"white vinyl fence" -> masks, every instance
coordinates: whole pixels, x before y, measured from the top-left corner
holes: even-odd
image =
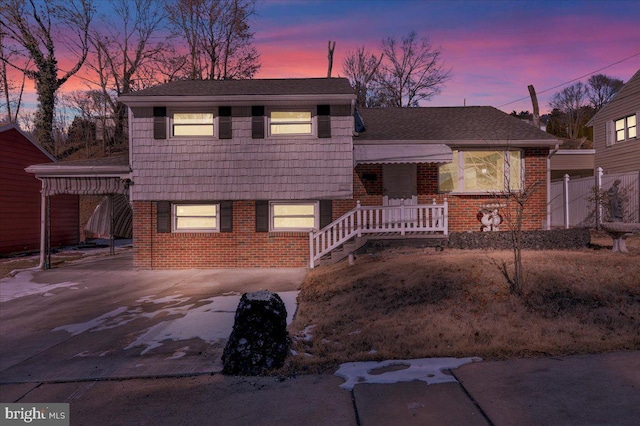
[[[550,196],[551,227],[594,227],[597,219],[602,222],[607,220],[609,212],[608,205],[603,205],[597,210],[595,203],[595,188],[600,188],[600,193],[605,192],[611,187],[616,179],[620,179],[621,194],[624,200],[624,222],[640,222],[640,172],[606,175],[600,167],[595,175],[597,176],[572,180],[565,174],[565,180],[551,183]]]

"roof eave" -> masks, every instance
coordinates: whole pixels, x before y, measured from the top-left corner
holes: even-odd
[[[556,139],[509,140],[493,140],[489,141],[485,140],[408,140],[398,139],[388,140],[358,139],[357,136],[354,140],[354,145],[364,145],[368,144],[379,145],[423,144],[445,144],[449,146],[472,147],[533,147],[552,147],[562,142]]]
[[[229,106],[260,102],[265,104],[283,102],[302,102],[327,103],[338,102],[349,103],[357,98],[352,94],[300,94],[298,95],[233,95],[213,96],[209,95],[197,96],[129,96],[125,95],[118,98],[119,101],[130,107],[146,107],[162,105],[180,105],[209,104],[214,103]]]

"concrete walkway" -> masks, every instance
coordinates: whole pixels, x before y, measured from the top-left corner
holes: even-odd
[[[72,425],[97,424],[212,425],[605,425],[637,425],[640,418],[640,352],[470,363],[451,372],[458,382],[428,385],[420,381],[389,384],[357,384],[350,392],[339,387],[345,380],[334,375],[308,375],[284,379],[272,377],[230,377],[221,375],[220,353],[225,339],[218,336],[230,331],[228,319],[235,307],[229,297],[239,297],[240,292],[264,289],[293,295],[307,272],[303,270],[239,270],[137,271],[132,267],[130,252],[48,271],[21,273],[13,279],[0,279],[0,296],[16,296],[0,304],[0,403],[69,402]],[[21,282],[30,294],[17,297],[15,281]],[[185,324],[198,328],[220,328],[216,330],[191,330]]]

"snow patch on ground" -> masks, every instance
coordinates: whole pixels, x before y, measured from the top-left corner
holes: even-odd
[[[340,387],[351,391],[356,384],[367,383],[387,384],[419,380],[430,384],[458,382],[453,376],[444,372],[446,370],[451,370],[472,362],[478,362],[483,359],[476,357],[467,358],[428,358],[408,360],[389,360],[378,362],[354,362],[341,364],[339,368],[334,374],[346,380]],[[375,373],[379,369],[389,369],[389,372]],[[394,371],[393,367],[403,367]]]
[[[123,349],[127,350],[139,346],[147,346],[141,353],[143,355],[153,349],[162,346],[162,342],[168,340],[175,341],[199,338],[208,343],[213,343],[219,340],[228,338],[232,330],[236,308],[240,299],[240,296],[222,296],[214,298],[210,303],[186,311],[182,317],[161,322],[149,328],[134,341]],[[228,311],[223,310],[223,306],[233,306],[232,310]]]
[[[50,291],[59,288],[64,288],[77,289],[78,283],[72,282],[67,282],[52,284],[42,284],[32,282],[34,271],[25,271],[17,274],[13,277],[9,277],[0,279],[0,302],[7,302],[19,298],[32,295],[41,294],[46,297],[56,295]]]
[[[159,297],[152,295],[142,297],[135,301],[139,306],[127,306],[119,307],[100,316],[86,322],[57,327],[52,331],[65,331],[75,336],[83,332],[97,332],[122,326],[137,319],[144,318],[165,317],[169,319],[160,322],[146,329],[132,342],[123,349],[127,350],[140,346],[145,346],[141,355],[161,346],[166,341],[178,341],[198,338],[209,344],[228,338],[233,328],[235,314],[241,295],[218,296],[199,300],[185,305],[191,298],[178,294],[169,296]],[[278,293],[285,304],[287,311],[287,324],[291,323],[295,314],[298,291]],[[145,312],[140,305],[146,304],[163,305],[160,309],[150,312]],[[187,354],[178,351],[168,359],[177,359]]]

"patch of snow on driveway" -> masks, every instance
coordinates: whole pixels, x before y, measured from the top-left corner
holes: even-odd
[[[169,340],[173,341],[197,338],[209,343],[228,338],[233,326],[235,311],[241,296],[222,296],[209,299],[210,303],[187,311],[183,317],[161,322],[149,328],[133,342],[123,349],[127,350],[139,346],[146,346],[141,355],[155,348],[162,346],[162,341]]]
[[[0,302],[4,302],[23,297],[38,294],[42,294],[45,296],[51,296],[51,291],[58,288],[72,288],[78,285],[78,283],[72,282],[67,282],[52,284],[41,284],[32,282],[34,272],[30,271],[19,272],[15,277],[9,277],[0,279]]]
[[[84,332],[97,332],[122,326],[140,318],[173,317],[158,323],[141,332],[136,339],[123,349],[127,350],[139,346],[146,346],[141,355],[161,346],[163,341],[177,341],[198,338],[209,344],[228,338],[233,328],[235,314],[241,295],[220,296],[203,299],[184,305],[190,298],[179,294],[157,298],[153,295],[140,298],[135,302],[140,305],[131,307],[119,307],[86,322],[67,325],[57,327],[52,331],[66,331],[74,336]],[[279,293],[287,310],[287,324],[291,324],[296,308],[297,291]],[[142,306],[146,304],[165,305],[157,310],[145,313]]]

